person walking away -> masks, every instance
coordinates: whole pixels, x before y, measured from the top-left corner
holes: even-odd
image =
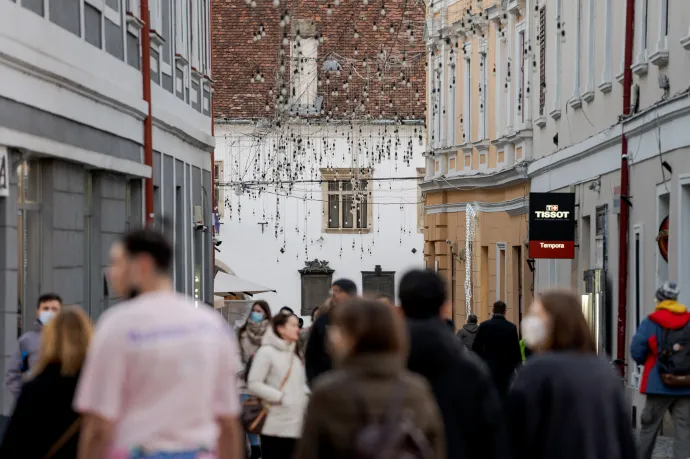
[[[651,458],[661,424],[667,410],[671,413],[674,423],[674,459],[685,459],[690,457],[690,382],[686,379],[690,371],[690,349],[675,343],[690,341],[690,315],[685,306],[677,302],[680,289],[676,282],[666,281],[656,292],[657,304],[655,310],[642,322],[633,338],[630,349],[632,358],[640,365],[645,365],[640,384],[640,392],[646,395],[645,405],[642,412],[639,442],[641,459]],[[673,375],[674,371],[685,378]]]
[[[519,372],[507,396],[505,405],[514,459],[634,459],[636,452],[634,435],[631,426],[630,409],[619,377],[609,363],[597,356],[594,340],[582,312],[580,298],[569,292],[552,291],[542,294],[534,301],[522,323],[523,335],[527,345],[536,353]]]
[[[239,459],[244,450],[244,437],[239,424],[240,400],[236,385],[236,377],[239,370],[237,343],[230,325],[214,310],[201,305],[197,308],[191,299],[174,292],[170,274],[173,252],[172,246],[161,233],[148,228],[130,231],[110,248],[111,266],[107,272],[113,289],[117,296],[134,298],[104,312],[98,322],[80,379],[74,403],[75,410],[84,416],[79,448],[79,459],[129,458],[146,459],[216,457],[222,459]]]
[[[522,354],[520,348],[517,327],[506,319],[505,315],[507,307],[503,301],[496,301],[493,306],[493,314],[491,319],[482,323],[478,328],[472,350],[485,361],[489,368],[495,385],[501,397],[505,396],[516,371],[522,363]]]
[[[261,346],[255,356],[248,378],[248,390],[270,406],[261,433],[262,459],[291,459],[302,430],[303,418],[308,399],[308,391],[304,366],[297,344],[299,337],[298,319],[296,315],[280,314],[274,318],[272,327],[264,336]]]
[[[373,423],[383,419],[386,435],[376,438],[377,455],[367,457],[418,457],[426,459],[445,459],[445,442],[441,417],[430,387],[424,378],[405,369],[406,337],[400,318],[388,305],[378,301],[356,299],[346,308],[339,308],[334,313],[328,333],[336,369],[318,381],[310,399],[306,415],[303,435],[295,459],[348,459],[363,456],[357,448]]]
[[[261,342],[266,331],[271,325],[272,316],[269,304],[263,300],[258,300],[252,305],[252,309],[244,324],[239,330],[237,335],[239,343],[240,357],[242,365],[242,370],[238,379],[238,388],[241,394],[241,400],[244,401],[250,397],[246,385],[249,363],[261,345]],[[251,454],[250,459],[259,459],[261,455],[260,443],[258,435],[248,434],[249,441],[251,446]]]
[[[399,301],[406,318],[410,343],[408,369],[424,377],[430,385],[443,417],[447,459],[501,459],[509,457],[508,440],[500,402],[489,375],[475,359],[444,321],[442,310],[447,302],[447,293],[445,283],[436,273],[426,270],[413,270],[404,275],[399,286]]]
[[[318,376],[332,369],[332,362],[327,350],[326,337],[326,330],[329,324],[330,320],[331,311],[321,311],[318,318],[311,328],[310,336],[307,343],[305,357],[307,379],[310,387]],[[337,307],[341,306],[357,296],[357,288],[355,283],[348,279],[339,279],[332,284],[331,289],[331,302],[333,307]]]
[[[457,333],[457,335],[462,341],[465,346],[468,350],[472,350],[473,345],[476,335],[478,327],[477,323],[479,318],[474,314],[470,314],[468,317],[467,322]]]
[[[0,446],[0,458],[29,458],[76,459],[79,433],[79,416],[71,407],[78,379],[87,351],[91,337],[92,329],[90,322],[83,310],[75,306],[66,306],[43,328],[38,358],[31,371],[30,378],[23,386]]]
[[[42,328],[59,312],[62,306],[62,299],[56,293],[45,293],[40,296],[37,303],[36,321],[34,325],[34,329],[25,333],[19,338],[17,350],[13,354],[7,368],[5,376],[5,384],[11,394],[16,398],[19,396],[25,375],[27,375],[37,361]]]

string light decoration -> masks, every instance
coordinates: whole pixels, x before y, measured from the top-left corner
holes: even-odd
[[[472,259],[473,255],[472,250],[473,244],[476,234],[476,221],[477,215],[475,210],[471,204],[467,204],[465,213],[466,219],[465,255],[465,280],[464,284],[465,296],[466,315],[469,316],[472,312]]]

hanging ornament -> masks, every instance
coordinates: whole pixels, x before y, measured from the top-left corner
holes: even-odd
[[[465,279],[464,286],[465,292],[466,314],[468,317],[472,312],[472,268],[471,264],[472,260],[472,246],[475,238],[476,228],[476,212],[471,204],[467,204],[465,213],[466,219],[465,257]]]

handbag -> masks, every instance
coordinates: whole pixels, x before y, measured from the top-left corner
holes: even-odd
[[[74,421],[55,443],[51,447],[43,459],[49,459],[53,458],[58,451],[78,432],[81,426],[81,418],[79,417]]]
[[[241,421],[246,432],[252,434],[260,434],[264,426],[270,405],[260,398],[256,396],[251,396],[243,402]],[[279,387],[279,391],[282,391],[291,373],[294,361],[294,356],[291,356],[291,360],[289,368]]]

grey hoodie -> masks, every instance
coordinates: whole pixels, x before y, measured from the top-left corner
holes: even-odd
[[[5,374],[5,384],[12,395],[16,398],[20,394],[22,385],[24,381],[23,375],[34,366],[38,358],[39,349],[42,324],[37,320],[34,325],[34,329],[23,334],[18,341],[18,347],[11,358]],[[23,368],[25,357],[28,361],[28,368]]]
[[[478,325],[473,323],[467,323],[457,332],[457,337],[461,339],[463,343],[468,350],[472,350],[472,348],[476,335],[478,329]]]

